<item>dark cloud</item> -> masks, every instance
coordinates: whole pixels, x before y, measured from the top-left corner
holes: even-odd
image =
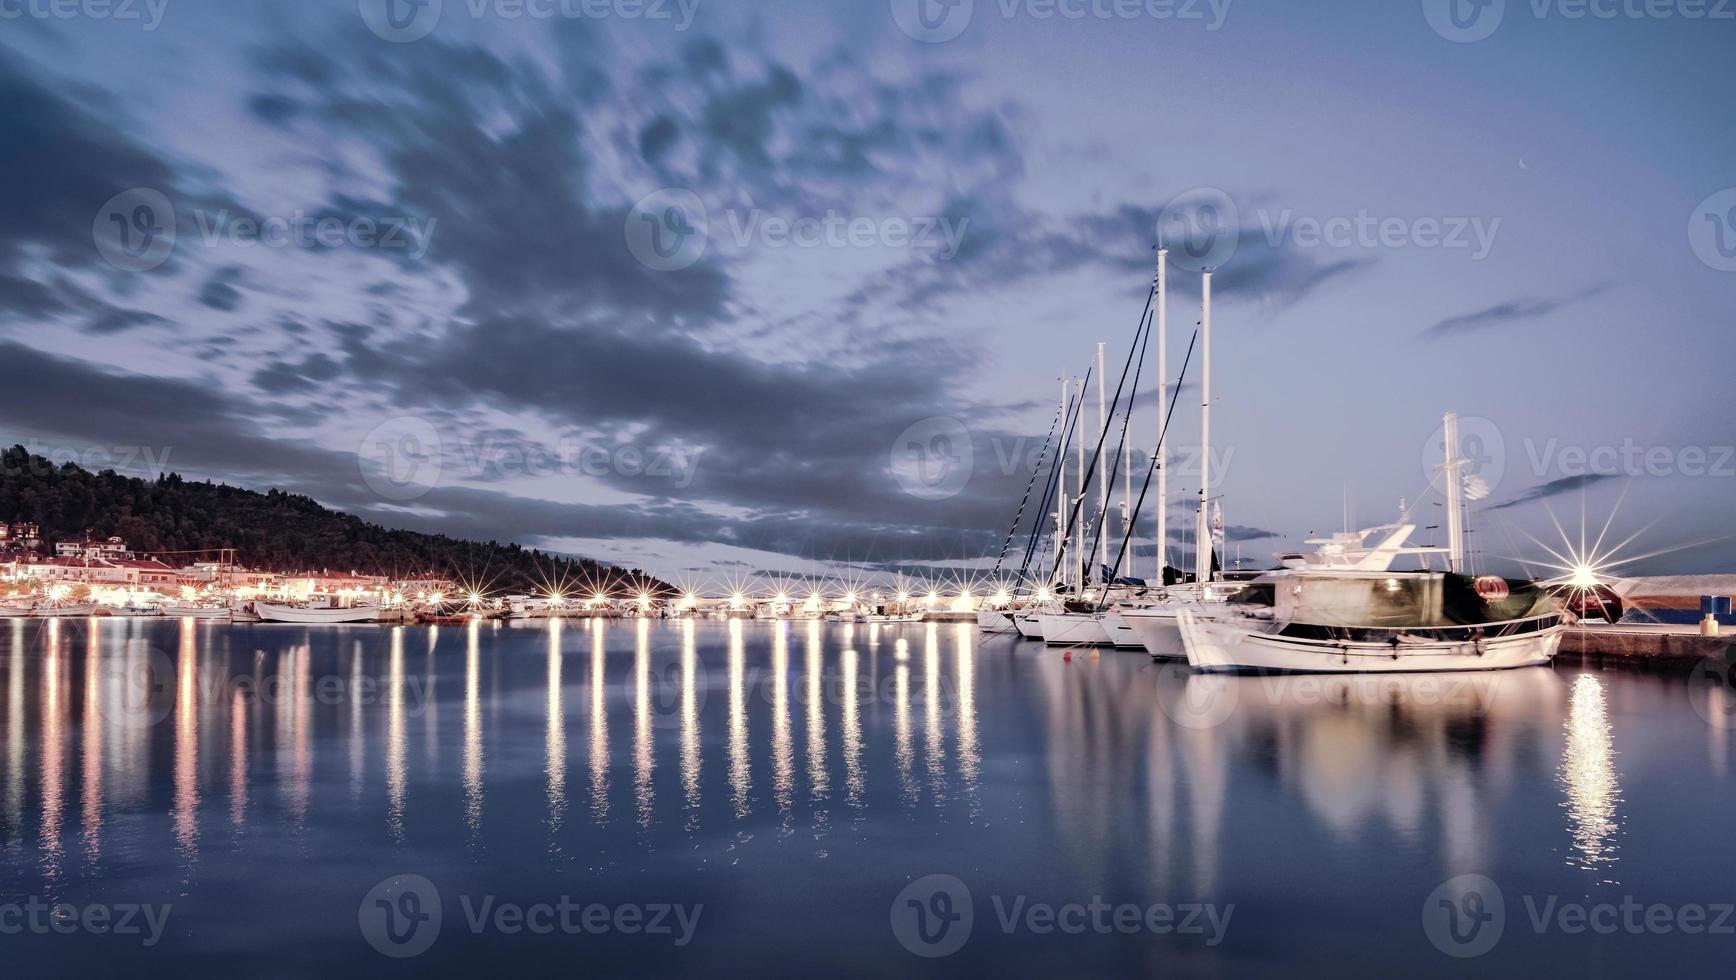
[[[1561,298],[1528,298],[1503,302],[1474,312],[1449,317],[1440,321],[1425,331],[1427,337],[1435,339],[1542,318],[1564,307],[1597,296],[1610,288],[1607,283],[1593,286]]]
[[[240,306],[242,299],[241,293],[235,284],[241,280],[241,270],[237,267],[225,267],[214,272],[201,289],[197,300],[205,306],[217,310],[227,312],[235,310]]]
[[[1558,478],[1531,488],[1509,500],[1492,506],[1491,510],[1504,509],[1535,501],[1542,500],[1585,488],[1614,478],[1619,474],[1605,473],[1588,473]]]

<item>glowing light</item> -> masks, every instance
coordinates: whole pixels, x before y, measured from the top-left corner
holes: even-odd
[[[641,609],[649,609],[652,603],[652,599],[649,593],[641,592],[638,598],[638,603]]]
[[[591,599],[592,606],[605,604],[609,601],[607,595],[601,592],[596,592]]]
[[[995,593],[992,601],[995,606],[1000,607],[1006,606],[1011,602],[1012,598],[1008,590],[1002,588]]]
[[[435,591],[427,594],[427,601],[431,604],[436,606],[443,605],[446,598],[443,592]]]
[[[745,608],[746,597],[742,592],[737,592],[731,595],[731,608],[735,610],[740,610]]]
[[[473,591],[467,594],[466,599],[467,603],[473,608],[482,605],[485,601],[483,596],[477,592]]]
[[[1050,602],[1053,598],[1053,592],[1047,587],[1041,587],[1037,593],[1037,600],[1040,602]]]
[[[926,596],[926,603],[930,608],[937,604],[940,598],[938,591],[931,591]]]
[[[1595,569],[1583,562],[1575,566],[1570,575],[1568,584],[1574,587],[1588,589],[1595,588],[1601,584]]]
[[[972,610],[974,603],[974,598],[970,590],[966,589],[961,591],[957,597],[953,600],[950,607],[952,612],[968,612]]]
[[[900,591],[897,595],[897,601],[900,603],[908,603],[911,597],[909,592],[905,591]]]
[[[693,592],[688,592],[683,596],[682,603],[683,608],[692,608],[696,606],[699,598]]]
[[[845,592],[844,599],[845,603],[854,606],[857,602],[857,594],[854,590]]]
[[[556,608],[563,608],[567,601],[564,595],[559,592],[553,592],[546,598],[549,605]]]

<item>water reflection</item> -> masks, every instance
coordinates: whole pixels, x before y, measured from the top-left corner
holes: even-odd
[[[648,828],[654,815],[654,772],[655,764],[651,680],[651,652],[649,635],[650,623],[646,618],[636,622],[635,647],[635,727],[634,782],[639,826]]]
[[[945,786],[946,764],[941,712],[939,624],[928,624],[925,633],[924,667],[925,749],[931,797],[937,809],[942,807],[946,796]]]
[[[465,823],[471,834],[471,842],[474,846],[479,842],[483,809],[483,781],[484,765],[480,694],[480,621],[472,620],[467,628],[464,729],[463,781],[465,801]]]
[[[865,782],[862,761],[862,735],[858,701],[858,653],[853,649],[846,649],[841,657],[844,674],[842,716],[842,749],[846,772],[846,802],[854,808],[862,807]]]
[[[789,661],[788,650],[788,624],[780,622],[774,630],[772,640],[772,708],[773,786],[775,803],[780,816],[784,818],[786,831],[793,799],[793,754],[788,684]],[[817,641],[819,623],[810,621],[808,633],[810,646]]]
[[[1566,786],[1568,815],[1573,842],[1573,863],[1587,870],[1598,870],[1615,862],[1620,821],[1617,809],[1621,797],[1614,762],[1615,753],[1603,686],[1597,676],[1582,673],[1575,679],[1566,723],[1561,776]]]
[[[84,663],[84,698],[81,717],[83,727],[81,800],[82,804],[82,840],[87,864],[96,862],[100,856],[103,809],[103,749],[102,700],[101,681],[104,674],[102,658],[100,620],[92,620],[88,635]]]
[[[970,627],[619,621],[445,630],[395,627],[374,632],[111,622],[12,624],[0,695],[5,846],[0,861],[23,893],[52,897],[104,881],[148,882],[175,896],[215,881],[243,881],[278,860],[329,862],[487,850],[489,874],[535,874],[554,865],[608,876],[642,872],[645,853],[678,870],[827,859],[854,880],[912,873],[894,841],[921,840],[969,867],[1005,866],[1009,875],[1050,871],[1110,893],[1197,901],[1246,893],[1286,874],[1335,885],[1327,866],[1427,872],[1426,892],[1445,877],[1538,859],[1562,875],[1610,867],[1627,822],[1639,827],[1645,801],[1623,801],[1614,760],[1630,717],[1657,730],[1620,745],[1627,774],[1676,766],[1703,813],[1732,793],[1699,747],[1703,723],[1695,712],[1640,713],[1635,686],[1682,695],[1665,680],[1547,670],[1410,678],[1226,678],[1207,686],[1128,654],[1064,660],[1040,648],[980,636]],[[133,679],[156,657],[165,687],[161,716],[133,724]],[[566,819],[588,790],[567,780],[588,765],[591,821]],[[677,705],[660,700],[658,660],[679,681]],[[589,637],[589,659],[575,649],[574,674],[564,664],[577,630]],[[812,833],[798,851],[776,849],[799,827]],[[451,675],[442,718],[432,679]],[[1622,733],[1611,725],[1610,700],[1623,697]],[[754,807],[752,765],[769,795]],[[584,715],[589,746],[570,741]]]
[[[25,696],[24,691],[27,650],[24,633],[25,621],[14,618],[11,622],[11,641],[8,668],[6,774],[5,808],[7,841],[11,843],[22,837],[25,790],[24,757],[26,742],[24,734],[25,712]]]
[[[592,654],[588,680],[590,697],[590,720],[589,765],[591,789],[591,808],[593,820],[600,824],[607,820],[609,809],[609,780],[610,752],[607,713],[606,662],[606,637],[602,622],[594,619],[588,621],[587,626],[592,636]]]
[[[749,795],[750,789],[749,749],[747,724],[745,647],[741,620],[730,620],[728,627],[728,658],[730,781],[735,814],[738,819],[746,817],[750,811]]]
[[[978,744],[975,696],[975,657],[974,640],[977,632],[968,624],[960,623],[955,628],[956,661],[958,770],[972,818],[981,816],[981,800],[978,791],[978,781],[980,777],[980,752]]]
[[[61,836],[63,813],[63,744],[65,716],[62,702],[61,621],[51,619],[46,626],[47,636],[42,664],[41,745],[41,856],[44,884],[52,889],[60,877],[63,848]]]
[[[805,649],[806,699],[806,748],[810,797],[816,800],[825,799],[829,790],[825,722],[825,677],[821,642],[817,631],[810,631]]]
[[[690,618],[681,623],[681,766],[685,805],[688,812],[687,830],[696,828],[700,798],[701,752],[697,680],[698,662],[695,623]]]
[[[559,833],[566,809],[566,743],[564,706],[562,633],[563,627],[560,618],[549,619],[547,627],[547,695],[545,717],[546,790],[548,803],[548,821],[551,832]]]
[[[407,764],[407,729],[406,725],[404,627],[393,627],[390,633],[389,667],[387,690],[387,736],[385,773],[388,795],[387,825],[393,839],[401,843],[404,838],[404,818],[408,775]]]
[[[176,669],[174,785],[174,832],[182,859],[190,864],[197,856],[199,796],[198,777],[199,752],[198,693],[199,663],[196,637],[192,620],[183,620],[180,625],[180,639]],[[296,786],[300,794],[295,801],[295,811],[305,816],[307,775],[304,743],[299,743],[296,764]],[[306,708],[299,699],[296,708],[304,722]]]

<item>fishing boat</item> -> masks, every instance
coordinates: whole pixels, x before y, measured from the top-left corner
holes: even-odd
[[[1406,543],[1415,526],[1405,522],[1327,538],[1313,560],[1289,559],[1286,567],[1255,579],[1210,615],[1183,609],[1177,617],[1188,664],[1198,671],[1381,672],[1492,670],[1548,664],[1558,651],[1565,624],[1558,597],[1538,583],[1466,573],[1463,506],[1469,489],[1473,500],[1486,493],[1458,455],[1457,417],[1450,412],[1444,418],[1445,456],[1439,470],[1445,481],[1448,544],[1446,548],[1411,547]],[[1392,571],[1390,567],[1398,556],[1445,553],[1447,570]]]
[[[46,603],[39,604],[31,610],[31,615],[36,618],[81,618],[96,615],[99,607],[93,603],[77,604],[62,604]]]
[[[300,604],[277,604],[257,601],[253,604],[255,613],[265,622],[308,624],[340,624],[377,622],[380,613],[379,606],[365,605],[343,606],[334,602],[328,597],[321,596]]]
[[[182,605],[161,607],[160,613],[163,617],[209,621],[228,622],[232,620],[232,610],[226,607],[219,606]]]
[[[1314,573],[1286,570],[1259,579],[1225,604],[1227,614],[1209,619],[1186,609],[1179,614],[1179,626],[1190,667],[1203,672],[1397,672],[1491,670],[1547,664],[1556,656],[1564,625],[1554,598],[1535,583],[1512,581],[1491,576],[1473,577],[1450,572]]]

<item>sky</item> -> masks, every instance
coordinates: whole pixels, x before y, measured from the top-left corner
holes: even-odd
[[[1614,0],[755,0],[0,0],[0,435],[58,460],[295,491],[380,523],[580,554],[698,585],[786,573],[866,578],[993,568],[1057,411],[1062,379],[1083,376],[1104,342],[1111,392],[1144,315],[1159,240],[1169,247],[1167,381],[1175,382],[1199,318],[1201,271],[1213,271],[1211,484],[1228,523],[1228,553],[1255,567],[1321,533],[1396,520],[1404,503],[1423,543],[1444,543],[1435,473],[1443,413],[1459,413],[1463,446],[1490,492],[1471,515],[1479,566],[1512,572],[1603,530],[1632,573],[1736,572],[1736,117],[1736,3]],[[1168,433],[1171,562],[1186,562],[1200,479],[1200,363],[1195,354]],[[1130,421],[1133,443],[1149,454],[1161,426],[1154,338]],[[1130,571],[1153,573],[1156,499],[1143,508]]]

